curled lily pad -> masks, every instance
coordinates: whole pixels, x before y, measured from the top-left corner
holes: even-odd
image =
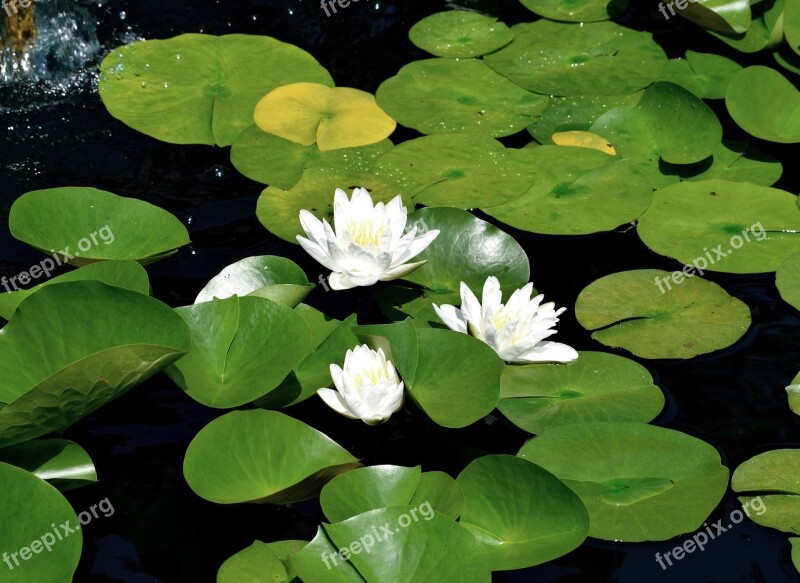
[[[278,256],[255,256],[243,259],[225,268],[206,285],[196,298],[195,304],[235,296],[254,296],[274,300],[294,307],[305,298],[314,286],[309,283],[303,270],[292,261]]]
[[[782,298],[788,303],[800,311],[800,251],[785,259],[778,268],[776,272],[776,286]]]
[[[555,476],[541,467],[513,456],[505,455],[491,455],[475,460],[461,472],[456,480],[464,493],[465,505],[460,524],[472,533],[480,545],[492,570],[509,570],[523,568],[543,563],[568,553],[584,541],[589,530],[589,516],[580,498]]]
[[[500,137],[514,134],[529,126],[548,104],[548,97],[527,91],[491,69],[482,60],[428,59],[413,62],[403,67],[396,76],[385,81],[378,90],[377,98],[382,107],[400,123],[426,134],[476,133],[493,137]]]
[[[322,84],[302,82],[281,86],[271,91],[257,103],[254,113],[255,124],[262,130],[305,146],[316,144],[321,152],[338,149],[363,146],[379,142],[391,135],[397,123],[378,106],[373,95],[357,89],[338,87],[332,88]]]
[[[98,89],[102,100],[111,115],[137,130],[163,141],[180,144],[230,145],[240,133],[253,124],[253,111],[259,99],[277,87],[301,81],[333,85],[330,75],[311,55],[297,47],[266,36],[235,34],[220,36],[197,34],[185,34],[164,40],[146,40],[116,48],[107,55],[102,64]]]
[[[588,22],[608,20],[622,14],[628,7],[628,0],[520,0],[528,9],[539,15],[552,20],[574,22]]]
[[[784,0],[779,0],[772,2],[761,2],[753,4],[759,9],[757,14],[751,14],[750,26],[743,33],[735,34],[717,31],[712,27],[707,30],[711,34],[737,50],[746,53],[752,53],[781,44],[784,40],[784,12],[785,4]],[[748,0],[718,0],[721,2],[742,8]]]
[[[12,206],[9,217],[10,232],[14,237],[46,253],[52,253],[63,262],[79,266],[106,260],[132,260],[147,264],[175,253],[180,247],[189,243],[188,232],[178,219],[166,211],[141,200],[122,197],[108,192],[86,187],[64,187],[29,192],[18,198]]]
[[[729,471],[721,464],[719,453],[709,444],[678,431],[635,422],[587,422],[554,428],[525,443],[517,455],[544,468],[565,482],[580,498],[586,506],[590,520],[589,536],[609,540],[636,542],[648,540],[664,540],[698,529],[719,502],[727,489]]]
[[[0,548],[14,552],[7,557],[12,569],[7,569],[7,564],[3,565],[3,581],[10,583],[28,583],[35,581],[58,583],[70,583],[80,560],[83,538],[78,518],[68,501],[52,486],[27,471],[4,463],[0,463],[0,486],[4,495],[0,499],[0,512],[4,526],[0,535]],[[24,552],[15,552],[22,548],[27,549],[27,561]]]
[[[688,358],[728,347],[740,339],[751,326],[750,307],[729,294],[718,285],[695,276],[687,277],[681,272],[672,273],[659,270],[645,269],[615,273],[596,280],[580,292],[575,305],[575,314],[579,323],[588,330],[594,330],[592,337],[606,346],[623,348],[642,358]]]
[[[316,144],[309,146],[304,146],[265,132],[253,125],[238,136],[231,149],[231,162],[238,171],[250,179],[284,189],[290,189],[299,181],[306,168],[316,166],[328,168],[335,167],[344,173],[367,172],[371,169],[374,158],[393,146],[389,140],[357,148],[347,148],[325,152],[320,151]]]
[[[669,60],[663,72],[662,79],[679,85],[690,91],[698,97],[706,99],[724,99],[732,77],[744,68],[732,60],[717,54],[686,51],[685,59],[673,59]]]
[[[793,84],[777,71],[766,66],[751,66],[734,76],[726,93],[726,105],[731,116],[740,127],[755,137],[779,143],[795,143],[800,141],[800,94]],[[754,91],[752,87],[759,87],[758,91]]]
[[[97,473],[93,462],[86,450],[76,443],[62,439],[41,439],[18,444],[14,446],[0,449],[0,461],[9,464],[22,468],[28,471],[62,491],[67,491],[97,482]]]
[[[265,543],[258,541],[227,559],[221,566],[217,575],[217,583],[260,583],[267,581],[278,583],[289,583],[297,580],[294,576],[291,560],[308,542],[295,539],[271,543]]]
[[[675,258],[687,265],[695,265],[703,270],[733,273],[759,273],[775,271],[789,256],[800,251],[800,210],[797,205],[797,196],[781,190],[749,183],[720,180],[708,180],[695,182],[683,182],[657,191],[649,208],[639,219],[637,230],[643,242],[655,252]]]
[[[501,379],[501,399],[497,408],[518,427],[537,434],[562,425],[592,421],[633,421],[648,422],[655,418],[663,408],[665,400],[662,391],[653,383],[653,379],[647,369],[635,362],[617,355],[598,352],[581,352],[578,359],[568,364],[542,364],[506,367]]]
[[[78,269],[63,274],[29,289],[0,293],[0,317],[9,320],[21,302],[28,297],[44,287],[53,284],[84,280],[100,281],[106,284],[127,289],[148,295],[151,290],[147,273],[139,263],[131,261],[105,261],[97,263],[88,264]],[[44,266],[49,268],[50,264],[46,259],[40,264],[40,275],[47,275]],[[6,287],[17,285],[13,281],[6,282]],[[29,273],[33,276],[35,270],[31,269]],[[51,260],[54,265],[55,260]]]
[[[179,316],[165,304],[142,294],[92,281],[80,281],[47,286],[24,301],[0,335],[0,403],[6,404],[0,411],[0,446],[12,445],[55,431],[60,431],[164,369],[186,353],[191,346],[187,328]]]
[[[327,518],[332,522],[339,522],[367,511],[394,506],[404,506],[409,504],[420,482],[421,470],[419,466],[411,468],[397,466],[381,465],[361,468],[339,475],[326,484],[320,494],[320,503]]]
[[[311,332],[302,317],[285,305],[260,297],[233,297],[223,300],[216,300],[179,308],[175,311],[184,319],[192,334],[192,348],[190,352],[165,371],[189,396],[210,407],[231,408],[251,402],[275,389],[294,367],[298,365],[306,355],[311,341]]]
[[[636,31],[611,22],[579,23],[559,23],[544,19],[533,23],[519,24],[511,28],[516,37],[509,45],[484,58],[488,65],[524,88],[543,94],[560,96],[577,95],[617,95],[634,92],[647,86],[660,77],[661,71],[667,60],[665,54],[649,33]]]
[[[211,422],[198,433],[189,445],[184,461],[184,475],[191,489],[204,499],[221,504],[252,502],[277,504],[302,500],[315,496],[326,482],[341,473],[360,467],[358,461],[345,450],[326,436],[302,422],[275,411],[249,410],[231,412]]]
[[[750,26],[752,17],[749,0],[691,0],[689,4],[680,12],[681,16],[693,21],[704,28],[727,34],[741,34],[746,32]]]
[[[450,10],[433,14],[422,19],[409,29],[409,39],[419,48],[440,57],[459,59],[481,56],[501,48],[511,42],[514,36],[513,32],[503,23],[492,17],[465,10]]]
[[[380,156],[376,162],[376,170],[383,178],[399,186],[406,202],[410,201],[432,207],[443,206],[461,208],[492,207],[514,199],[528,190],[533,182],[532,172],[517,161],[501,143],[488,137],[475,134],[449,134],[426,136],[405,142]]]
[[[535,176],[532,188],[521,196],[505,204],[485,209],[486,213],[511,226],[533,232],[548,234],[587,234],[612,229],[635,219],[647,209],[652,199],[652,187],[649,180],[631,163],[599,151],[582,148],[555,146],[543,146],[538,148],[518,150],[518,155],[526,159]]]

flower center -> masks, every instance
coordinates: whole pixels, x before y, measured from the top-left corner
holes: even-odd
[[[375,247],[379,248],[381,240],[385,232],[386,228],[386,224],[376,224],[374,221],[365,220],[361,221],[348,223],[349,232],[354,242],[358,245],[364,248],[371,247]]]
[[[368,386],[374,386],[378,385],[383,381],[388,381],[388,376],[385,371],[380,365],[359,370],[353,374],[351,378],[355,386],[359,387]]]

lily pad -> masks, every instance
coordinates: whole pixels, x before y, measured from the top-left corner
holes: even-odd
[[[782,190],[749,183],[720,180],[710,180],[695,182],[683,182],[657,191],[649,208],[640,218],[637,228],[639,236],[648,247],[657,253],[675,258],[687,265],[694,264],[704,270],[731,273],[760,273],[776,271],[783,261],[800,250],[800,210],[797,205],[798,197]]]
[[[776,286],[782,298],[796,309],[800,310],[800,252],[786,258],[776,271]]]
[[[625,349],[642,358],[688,358],[726,348],[740,339],[751,326],[750,307],[729,294],[718,285],[695,276],[687,277],[681,272],[672,273],[659,270],[644,269],[615,273],[598,279],[582,290],[576,301],[575,315],[579,323],[588,330],[594,330],[592,338],[609,347]]]
[[[698,24],[704,28],[727,34],[741,34],[746,32],[750,26],[752,19],[749,0],[690,0],[690,3],[683,9],[679,11],[682,16]]]
[[[667,60],[665,53],[649,33],[636,31],[611,22],[579,23],[559,23],[548,20],[540,20],[533,23],[518,24],[511,28],[516,37],[509,45],[485,58],[486,63],[498,72],[524,88],[543,94],[560,96],[579,95],[616,95],[632,93],[649,85],[661,76],[661,71]]]
[[[609,20],[625,12],[628,7],[628,0],[521,0],[522,4],[533,12],[551,20],[574,22],[588,22]]]
[[[13,568],[5,572],[7,565],[3,565],[3,581],[10,583],[28,583],[35,581],[54,583],[70,583],[80,560],[83,538],[78,519],[69,502],[52,486],[27,471],[4,463],[0,463],[0,486],[4,494],[0,500],[0,514],[3,518],[3,528],[0,534],[0,548],[14,552],[8,558]],[[48,533],[49,546],[45,547],[42,540]],[[23,548],[28,550],[19,553],[15,552]]]
[[[427,134],[476,133],[492,137],[510,136],[526,128],[548,106],[548,97],[527,91],[488,67],[483,60],[469,59],[458,60],[441,58],[416,61],[404,66],[396,76],[383,82],[376,94],[381,106],[401,124]]]
[[[93,461],[87,452],[78,444],[64,439],[41,439],[22,443],[0,450],[0,462],[10,464],[26,470],[64,492],[97,482],[97,474]]]
[[[589,515],[579,497],[559,479],[541,467],[510,455],[490,455],[474,461],[462,471],[457,480],[464,493],[465,505],[460,524],[472,533],[480,545],[492,570],[513,570],[541,564],[566,554],[581,545],[589,531]]]
[[[722,498],[727,488],[729,471],[721,464],[719,453],[709,444],[678,431],[635,422],[588,422],[557,427],[525,443],[518,455],[544,468],[562,480],[581,498],[589,513],[590,523],[589,536],[607,540],[638,542],[649,540],[665,540],[698,529]]]
[[[339,549],[335,547],[322,526],[320,526],[313,540],[300,551],[292,560],[292,567],[302,581],[306,582],[345,583],[364,583],[365,579],[359,574],[350,562],[337,555]]]
[[[252,545],[230,557],[222,564],[217,574],[217,583],[261,583],[267,581],[277,583],[284,583],[291,581],[284,564],[268,544],[256,540]]]
[[[614,229],[620,225],[633,221],[647,209],[652,199],[653,193],[650,181],[630,163],[601,152],[584,148],[556,146],[543,146],[538,148],[518,150],[518,155],[524,156],[535,175],[533,187],[514,201],[484,210],[487,214],[514,227],[537,233],[550,234],[587,234]]]
[[[363,146],[379,142],[389,137],[396,129],[396,122],[380,108],[372,94],[354,88],[331,87],[318,83],[303,82],[284,85],[272,90],[259,101],[253,114],[256,125],[262,130],[304,146],[316,144],[321,152]]]
[[[568,364],[542,364],[506,367],[501,379],[501,399],[497,408],[516,425],[524,430],[537,434],[562,425],[592,421],[630,421],[649,422],[659,414],[665,403],[664,394],[655,384],[647,369],[635,362],[617,355],[598,352],[580,352],[580,358]]]
[[[366,146],[321,152],[316,145],[304,146],[265,132],[253,125],[238,136],[231,149],[231,162],[238,171],[252,180],[284,189],[290,189],[299,181],[306,168],[316,166],[329,168],[334,167],[345,173],[362,173],[371,171],[373,159],[393,146],[390,140],[386,140]]]
[[[140,132],[166,142],[184,144],[230,145],[242,131],[252,125],[254,107],[263,96],[279,86],[304,81],[333,86],[333,81],[328,72],[308,53],[297,47],[266,36],[235,34],[220,36],[197,34],[185,34],[164,40],[146,40],[116,48],[106,56],[100,68],[99,94],[110,114]]]
[[[583,131],[588,130],[599,117],[609,110],[627,105],[636,105],[641,97],[642,93],[638,92],[624,95],[599,96],[591,95],[585,95],[562,97],[550,97],[550,105],[533,122],[527,129],[540,144],[552,144],[552,134],[557,132],[578,130]]]
[[[666,173],[672,173],[687,181],[716,180],[716,179],[740,182],[749,182],[765,186],[771,186],[779,180],[783,172],[782,164],[776,159],[762,152],[751,146],[745,141],[723,140],[717,147],[712,157],[691,165],[662,165],[662,171]]]
[[[9,320],[12,316],[21,302],[44,287],[54,284],[77,281],[99,281],[113,286],[122,288],[148,295],[150,291],[150,285],[147,273],[140,264],[132,261],[105,261],[86,265],[76,270],[65,273],[29,289],[0,293],[0,317]],[[44,270],[40,270],[39,276],[47,274]],[[7,286],[17,286],[12,280]],[[40,265],[49,267],[50,263],[44,264],[45,259]],[[33,276],[35,271],[31,268],[28,272]]]
[[[336,524],[324,525],[324,529],[338,548],[351,549],[353,541],[363,543],[362,538],[373,531],[375,525],[390,525],[391,534],[383,534],[382,540],[376,541],[371,552],[352,552],[349,559],[365,581],[457,581],[465,583],[488,583],[492,580],[489,567],[478,551],[477,544],[468,531],[449,518],[441,514],[430,515],[430,519],[416,515],[416,521],[411,513],[412,506],[379,509],[370,511]],[[338,565],[330,571],[339,570]],[[321,561],[318,554],[316,560]]]
[[[55,431],[62,431],[77,421],[170,365],[190,349],[190,338],[185,324],[168,306],[143,294],[91,281],[83,281],[47,286],[21,303],[12,319],[0,333],[0,403],[6,404],[0,411],[0,447],[16,444]]]
[[[188,232],[178,219],[166,211],[141,200],[122,197],[108,192],[86,187],[64,187],[28,192],[17,199],[12,206],[9,217],[9,228],[14,237],[44,252],[53,254],[62,262],[79,266],[106,260],[132,260],[147,264],[173,254],[182,246],[189,243]]]
[[[248,410],[228,413],[212,421],[197,434],[188,447],[184,462],[184,476],[194,492],[204,499],[221,504],[251,502],[281,504],[315,497],[323,485],[338,474],[360,467],[358,461],[330,438],[302,422],[276,411]]]
[[[192,334],[192,348],[189,353],[166,370],[167,375],[192,398],[205,405],[218,408],[232,408],[251,402],[275,389],[294,367],[300,364],[307,354],[311,340],[311,331],[301,316],[285,305],[260,297],[234,297],[223,300],[216,300],[179,308],[175,311],[184,319]]]
[[[302,269],[293,262],[285,258],[277,256],[256,256],[243,259],[225,268],[206,285],[196,298],[195,304],[220,299],[226,299],[236,295],[241,296],[254,296],[273,300],[293,307],[299,304],[313,288]]]
[[[464,512],[464,494],[456,480],[446,473],[438,471],[422,472],[418,487],[409,503],[413,506],[420,506],[427,503],[438,513],[444,514],[455,520]]]
[[[320,503],[327,519],[333,522],[340,522],[357,515],[371,510],[394,506],[404,506],[409,504],[420,482],[421,470],[419,466],[411,468],[398,466],[382,465],[361,468],[339,475],[326,484],[320,494]]]
[[[380,156],[375,165],[376,172],[383,178],[399,186],[405,201],[433,207],[480,208],[492,207],[512,200],[526,192],[534,182],[533,172],[519,163],[501,143],[488,137],[469,133],[465,134],[431,135],[407,141]]]
[[[671,82],[681,86],[700,98],[707,99],[724,99],[731,79],[744,68],[734,61],[720,55],[709,53],[703,53],[687,50],[684,59],[673,59],[669,60],[662,74],[662,80]]]
[[[786,387],[786,388],[790,409],[796,414],[800,415],[800,372],[792,379],[791,384]]]
[[[378,176],[374,170],[352,171],[333,167],[321,166],[307,169],[298,183],[290,189],[286,190],[272,186],[264,190],[258,200],[256,212],[259,221],[272,233],[285,240],[296,243],[296,236],[304,234],[299,219],[300,210],[305,209],[321,219],[326,218],[332,223],[334,191],[339,187],[350,191],[357,187],[367,189],[375,203],[382,202],[387,203],[402,190],[383,175]]]
[[[412,43],[423,50],[440,57],[459,59],[481,56],[496,51],[512,41],[514,34],[505,24],[492,17],[465,10],[450,10],[426,16],[410,28],[409,37]]]
[[[800,572],[800,537],[794,537],[790,538],[791,548],[791,559],[794,566],[797,571]]]
[[[758,497],[746,496],[739,497],[744,507],[763,506],[763,512],[748,513],[749,518],[758,525],[776,529],[789,534],[797,534],[800,529],[800,496],[794,495],[763,495]]]
[[[774,142],[785,143],[793,143],[800,142],[800,94],[793,84],[777,71],[769,67],[761,66],[752,66],[740,72],[732,79],[726,97],[727,110],[736,123],[747,132],[756,137]],[[758,87],[757,92],[752,89]]]
[[[712,28],[707,29],[709,33],[737,50],[746,53],[754,53],[762,50],[780,45],[784,40],[784,10],[785,4],[784,0],[777,0],[768,2],[758,2],[753,4],[759,13],[750,15],[752,19],[749,26],[743,34],[732,34],[717,31]],[[743,7],[748,0],[719,0],[726,3],[731,2],[738,7]]]
[[[758,455],[746,461],[737,467],[732,477],[731,486],[735,492],[762,492],[792,494],[800,495],[800,449],[781,449],[766,452]]]

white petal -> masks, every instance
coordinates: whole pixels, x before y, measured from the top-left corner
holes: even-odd
[[[412,272],[427,262],[427,260],[418,262],[403,264],[386,270],[379,278],[380,281],[391,281],[405,276]]]
[[[474,294],[470,289],[465,282],[461,282],[460,293],[462,302],[461,309],[464,318],[482,337],[484,325],[482,319],[482,312],[481,305]]]
[[[436,238],[440,232],[439,230],[432,230],[422,235],[414,238],[403,252],[395,255],[393,259],[394,263],[403,263],[415,257],[429,246]]]
[[[296,237],[298,242],[308,254],[327,269],[334,270],[338,269],[336,262],[329,254],[329,252],[323,249],[315,243],[299,235]]]
[[[481,307],[482,306],[481,318],[485,320],[488,312],[494,313],[502,307],[502,294],[499,281],[496,277],[492,276],[487,278],[483,288],[482,299]]]
[[[463,316],[461,310],[451,305],[443,305],[440,307],[433,303],[433,308],[437,315],[446,326],[455,332],[467,333],[467,323]]]
[[[379,280],[374,276],[370,275],[360,276],[353,276],[349,274],[333,272],[330,275],[328,279],[331,289],[336,290],[340,290],[351,289],[357,287],[364,287],[374,285]]]
[[[348,408],[344,400],[339,392],[328,388],[320,388],[316,392],[328,406],[338,413],[352,419],[358,419],[358,416],[352,413]]]
[[[578,353],[568,345],[560,343],[547,341],[539,343],[531,349],[518,357],[518,362],[550,362],[565,363],[570,362],[578,358]]]
[[[304,209],[300,211],[300,222],[303,229],[310,240],[320,246],[323,250],[327,250],[328,246],[328,243],[322,221],[310,212]]]

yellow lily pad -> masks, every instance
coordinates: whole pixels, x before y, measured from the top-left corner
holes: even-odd
[[[591,132],[574,130],[576,131],[567,131],[554,133],[551,138],[554,144],[561,146],[566,146],[586,148],[596,150],[612,156],[616,156],[616,149],[604,138],[597,134]]]
[[[321,152],[344,148],[363,146],[379,142],[391,135],[396,127],[396,122],[380,108],[372,94],[352,88],[331,88],[320,84],[303,82],[286,85],[276,88],[260,100],[256,106],[254,116],[256,125],[264,131],[306,146],[316,143]]]

